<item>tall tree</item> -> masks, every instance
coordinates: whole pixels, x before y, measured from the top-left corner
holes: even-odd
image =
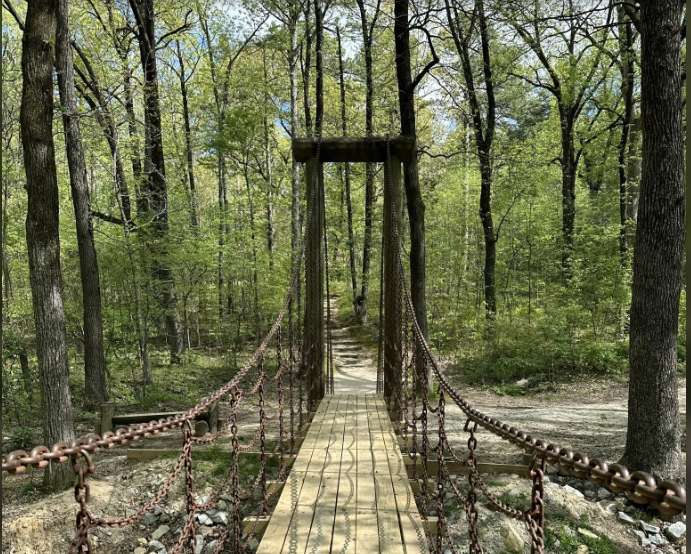
[[[192,134],[190,118],[188,86],[188,82],[194,73],[194,68],[188,76],[185,67],[185,63],[179,39],[176,42],[176,54],[178,62],[178,69],[177,73],[179,77],[183,111],[183,118],[185,134],[185,150],[187,166],[187,177],[186,182],[190,205],[190,213],[191,223],[193,227],[198,229],[200,225],[200,220],[198,210],[198,203],[196,187],[196,182],[194,170],[194,152],[192,142]]]
[[[509,20],[544,70],[546,76],[537,71],[534,76],[516,75],[535,87],[545,89],[556,98],[559,115],[561,139],[561,151],[559,159],[562,175],[562,271],[565,282],[569,280],[572,274],[576,204],[576,186],[579,157],[575,146],[576,124],[591,95],[599,88],[600,83],[594,84],[593,80],[600,66],[601,50],[597,51],[592,60],[588,60],[589,49],[580,47],[581,30],[588,25],[588,10],[578,14],[573,1],[570,0],[563,13],[553,18],[542,15],[539,2],[534,2],[532,12],[523,14],[531,9],[514,3],[508,4]],[[542,43],[548,27],[555,41],[559,38],[563,47],[563,55],[557,58],[566,60],[566,68],[562,69],[552,53]],[[581,73],[584,66],[586,74]]]
[[[23,82],[20,119],[28,201],[26,225],[26,234],[33,305],[42,407],[43,429],[45,443],[71,442],[75,437],[72,408],[69,386],[69,372],[60,260],[59,219],[59,198],[52,125],[53,115],[53,72],[57,17],[56,3],[51,0],[35,0],[28,5],[23,37],[22,66]],[[45,471],[44,486],[47,490],[57,490],[71,483],[74,475],[70,464],[51,464]]]
[[[641,107],[643,142],[643,163],[638,216],[634,247],[630,338],[630,355],[629,412],[626,447],[622,462],[638,470],[647,471],[660,478],[678,477],[681,466],[677,368],[678,315],[683,277],[685,230],[684,130],[682,119],[681,30],[684,3],[680,0],[658,0],[654,2],[642,2],[640,11],[641,53]]]
[[[151,219],[153,236],[152,247],[154,251],[154,275],[162,301],[167,339],[171,357],[171,363],[180,363],[185,348],[177,311],[177,297],[175,290],[173,273],[168,260],[167,240],[169,232],[168,214],[169,206],[163,144],[163,133],[159,100],[156,52],[158,46],[155,30],[155,9],[153,0],[129,0],[137,25],[137,34],[144,77],[144,91],[145,139],[146,151],[144,173],[146,180],[143,185],[145,198],[143,207]]]
[[[355,257],[353,221],[351,189],[351,179],[350,162],[344,162],[344,197],[347,209],[348,245],[350,270],[352,290],[352,300],[354,306],[357,298],[357,277]],[[339,81],[341,105],[341,121],[342,133],[344,137],[348,136],[346,95],[342,46],[340,28],[336,25],[336,31],[338,51],[339,69]]]
[[[373,136],[374,89],[373,72],[373,34],[380,12],[381,0],[378,0],[370,22],[368,19],[365,0],[356,0],[359,10],[365,62],[365,130],[367,138]],[[366,163],[365,193],[365,224],[362,257],[361,298],[359,304],[360,315],[364,320],[366,317],[369,292],[369,281],[372,251],[372,239],[375,196],[374,187],[374,167],[373,163]]]
[[[56,65],[59,90],[63,113],[63,123],[72,197],[75,214],[82,294],[84,329],[85,400],[87,405],[92,408],[100,405],[108,399],[106,375],[106,363],[103,345],[103,330],[101,300],[100,279],[96,249],[94,242],[90,194],[78,112],[68,14],[68,0],[57,0]]]
[[[493,180],[492,157],[492,146],[495,132],[496,116],[496,103],[490,53],[489,27],[483,0],[476,0],[472,14],[465,14],[467,26],[461,22],[459,4],[454,0],[445,0],[448,21],[456,49],[461,59],[463,73],[467,91],[475,137],[475,144],[479,158],[481,179],[480,208],[480,217],[483,229],[485,246],[484,279],[484,291],[486,316],[493,319],[496,314],[496,281],[495,277],[496,255],[496,245],[499,235],[498,229],[495,233],[492,212],[492,188]],[[480,45],[482,54],[482,80],[486,97],[486,103],[481,101],[472,62],[472,42],[476,23],[479,28]]]
[[[410,252],[410,284],[411,298],[417,320],[424,337],[428,337],[427,307],[426,298],[426,262],[425,239],[425,207],[420,188],[417,151],[411,161],[404,165],[404,176],[410,232],[411,247]],[[409,7],[408,0],[394,0],[394,26],[396,69],[400,114],[401,134],[417,140],[415,105],[415,89],[425,76],[439,60],[429,36],[429,45],[433,58],[413,80],[411,66]],[[418,383],[424,368],[424,357],[418,351],[417,360]],[[427,381],[432,387],[431,369]]]

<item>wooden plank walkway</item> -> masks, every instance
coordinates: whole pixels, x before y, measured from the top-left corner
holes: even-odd
[[[327,396],[321,401],[260,544],[256,554],[386,554],[420,554],[428,552],[423,523],[417,510],[398,443],[382,397],[375,394],[342,394]]]

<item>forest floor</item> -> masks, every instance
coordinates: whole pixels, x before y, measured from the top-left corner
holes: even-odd
[[[623,451],[627,417],[627,384],[624,380],[592,379],[551,387],[550,391],[518,397],[502,395],[490,389],[469,388],[457,383],[468,401],[481,411],[543,439],[586,452],[592,457],[615,462]],[[620,522],[617,513],[623,510],[638,524],[642,521],[665,528],[670,524],[657,519],[655,512],[640,509],[623,498],[549,468],[549,482],[546,487],[547,509],[547,553],[635,554],[645,551],[634,532],[636,527]],[[40,493],[41,470],[16,477],[3,475],[2,554],[34,554],[50,552],[66,552],[73,533],[76,507],[72,490],[46,497]],[[117,517],[144,504],[156,493],[175,464],[175,454],[141,464],[129,465],[125,446],[95,455],[97,473],[91,479],[90,507],[95,515]],[[156,552],[152,534],[169,548],[177,538],[175,531],[182,526],[184,511],[184,492],[182,484],[174,486],[157,516],[122,529],[99,529],[92,532],[96,554],[143,554]],[[369,388],[376,373],[371,340],[363,341],[363,329],[340,317],[336,337],[337,371],[343,371],[349,361],[359,357],[370,360],[371,364],[358,364],[351,377],[366,379]],[[229,465],[230,438],[225,436],[209,453],[199,453],[203,448],[195,449],[195,475],[197,495],[209,494]],[[506,517],[490,509],[488,502],[481,495],[478,509],[481,541],[487,554],[504,553],[504,543],[499,530],[508,523]],[[529,505],[531,482],[514,476],[489,476],[486,482],[492,491],[505,502],[522,510]],[[481,429],[477,435],[479,461],[498,463],[521,463],[522,455],[516,448]],[[446,402],[446,427],[450,442],[460,457],[465,457],[467,434],[463,432],[464,419],[459,409]],[[449,498],[445,513],[451,513],[449,528],[455,544],[464,553],[468,545],[464,508]],[[247,405],[239,422],[244,442],[251,440],[258,427],[258,405]],[[180,433],[174,431],[146,439],[133,447],[179,449]],[[241,482],[249,489],[258,468],[257,458],[243,462]],[[200,525],[206,546],[220,533],[220,525]],[[653,552],[686,553],[685,538],[678,545],[664,544]],[[681,414],[686,415],[686,379],[680,382],[679,397]],[[243,516],[257,513],[259,504],[256,497],[243,505]],[[529,551],[527,533],[518,526],[514,526],[526,542],[525,552]],[[270,442],[277,439],[276,429],[271,428],[267,437]],[[269,413],[277,407],[275,401],[269,401],[266,408]],[[430,431],[437,429],[430,416]],[[459,488],[464,488],[464,479],[458,478]],[[272,476],[278,471],[274,464],[271,469]]]

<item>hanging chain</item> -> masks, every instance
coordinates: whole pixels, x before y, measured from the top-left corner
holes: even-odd
[[[531,554],[544,554],[545,538],[544,532],[545,512],[545,503],[544,476],[546,465],[546,460],[534,454],[531,459],[530,468],[530,474],[533,482],[531,494],[531,508],[526,517],[526,523],[531,539]]]
[[[90,499],[90,487],[86,479],[86,475],[95,474],[95,467],[90,455],[84,449],[78,454],[71,455],[71,462],[75,473],[77,477],[77,483],[74,490],[75,501],[79,504],[79,510],[76,517],[76,533],[69,549],[69,554],[75,553],[91,553],[92,551],[88,533],[90,528],[93,524],[93,518],[88,509],[87,504]],[[79,460],[80,456],[84,458],[86,462],[86,467],[80,465]]]
[[[477,423],[468,419],[466,422],[464,430],[469,433],[468,444],[469,455],[468,456],[468,464],[471,469],[468,477],[469,491],[466,498],[465,507],[468,525],[468,529],[470,540],[470,549],[469,554],[483,554],[483,550],[479,542],[478,525],[478,513],[476,507],[477,500],[476,485],[476,478],[475,473],[471,470],[477,467],[475,452],[477,445],[477,440],[474,435],[477,429]]]

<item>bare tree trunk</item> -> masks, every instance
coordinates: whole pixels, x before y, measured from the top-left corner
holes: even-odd
[[[193,227],[198,229],[200,225],[198,210],[196,191],[196,184],[194,172],[194,153],[192,143],[187,83],[188,78],[185,72],[185,66],[179,41],[176,39],[176,50],[179,66],[179,73],[183,110],[183,114],[185,134],[185,144],[189,191],[190,213],[191,223]]]
[[[685,231],[684,133],[682,114],[681,48],[679,28],[682,20],[683,4],[678,0],[658,0],[641,4],[641,107],[643,127],[643,165],[638,219],[634,247],[630,340],[630,373],[627,442],[622,462],[634,469],[651,473],[658,478],[677,478],[681,471],[681,461],[677,369],[678,316],[683,274]]]
[[[23,85],[20,118],[28,203],[26,225],[26,234],[35,326],[42,408],[44,443],[50,445],[60,442],[71,443],[75,437],[72,407],[69,386],[69,372],[60,260],[58,187],[52,127],[53,111],[53,83],[52,78],[56,23],[56,3],[49,0],[35,0],[28,4],[23,40],[22,61]],[[48,492],[61,489],[72,483],[74,474],[69,464],[50,464],[45,470],[44,487]]]
[[[633,50],[633,30],[632,25],[623,7],[618,7],[617,11],[620,25],[620,54],[621,92],[624,102],[624,117],[622,130],[618,148],[620,212],[620,232],[619,239],[620,253],[622,266],[626,266],[628,262],[627,256],[628,248],[628,222],[629,218],[627,172],[628,167],[629,139],[634,120],[634,102],[635,54]]]
[[[419,181],[418,160],[416,154],[409,163],[404,164],[404,176],[410,231],[411,248],[410,253],[410,285],[411,297],[417,320],[424,337],[428,337],[427,309],[425,292],[426,288],[425,249],[425,225],[424,221],[425,205],[422,198]],[[414,91],[410,58],[410,35],[408,13],[408,0],[394,0],[394,28],[397,76],[402,135],[416,138],[416,120],[414,102]],[[418,350],[417,383],[421,383],[424,370],[422,353]],[[432,386],[431,368],[427,374],[428,385]]]
[[[171,356],[171,363],[180,363],[185,349],[177,311],[177,296],[175,292],[173,273],[167,260],[168,216],[168,200],[162,133],[162,126],[159,102],[157,67],[155,51],[156,44],[154,0],[130,0],[130,4],[135,15],[137,22],[141,61],[144,73],[145,118],[146,130],[146,155],[145,162],[147,210],[152,217],[152,228],[156,245],[154,256],[154,277],[159,288],[164,312],[166,332]]]
[[[272,204],[273,186],[273,172],[270,143],[270,131],[268,115],[268,107],[270,100],[268,90],[268,75],[266,63],[266,50],[264,47],[263,54],[263,61],[264,83],[265,88],[264,99],[263,125],[264,135],[264,152],[266,171],[265,177],[267,182],[266,199],[265,210],[266,208],[266,221],[267,247],[269,255],[269,267],[273,270],[274,264],[274,242],[275,232],[273,218],[273,208]]]
[[[256,245],[254,207],[251,191],[248,170],[248,164],[244,163],[244,174],[250,214],[250,222],[251,240],[253,260],[253,282],[254,304],[253,309],[255,329],[255,338],[259,339],[260,331],[259,293],[258,276],[258,261]]]
[[[56,63],[61,102],[63,110],[63,122],[73,204],[75,213],[82,291],[84,331],[85,402],[90,409],[99,406],[108,399],[108,393],[106,375],[106,363],[103,346],[103,333],[99,271],[96,251],[93,236],[93,225],[91,217],[89,185],[77,110],[77,101],[73,65],[73,57],[69,31],[68,0],[58,0],[57,5]]]
[[[483,275],[486,317],[493,320],[496,315],[496,280],[495,276],[497,232],[495,232],[492,214],[492,186],[493,182],[492,161],[492,147],[495,130],[496,116],[496,104],[494,92],[494,83],[491,66],[489,30],[483,0],[475,0],[476,9],[473,13],[477,18],[479,25],[484,87],[487,99],[486,111],[483,117],[471,59],[471,42],[474,23],[470,22],[467,28],[461,24],[456,3],[446,0],[447,17],[456,48],[462,61],[464,78],[468,94],[475,135],[476,148],[480,162],[481,183],[480,202],[480,216],[485,242],[485,255]]]
[[[362,259],[362,271],[361,298],[359,303],[360,315],[363,321],[366,319],[369,290],[369,280],[372,252],[372,239],[375,195],[374,190],[374,167],[372,163],[366,163],[365,193],[365,223]],[[373,68],[372,45],[372,35],[379,13],[379,3],[373,17],[371,25],[368,23],[364,0],[357,0],[360,13],[365,61],[365,79],[366,85],[365,126],[366,136],[370,138],[373,134]]]
[[[4,295],[3,312],[7,316],[9,308],[9,304],[13,294],[9,262],[9,258],[7,254],[8,232],[8,202],[10,197],[9,190],[9,172],[5,171],[3,177],[3,192],[4,196],[3,207],[2,243],[3,247],[3,290]],[[4,154],[7,156],[7,152]]]
[[[312,38],[312,32],[310,24],[311,0],[307,0],[304,4],[305,8],[305,38],[303,76],[303,92],[305,123],[306,136],[311,137],[313,133],[313,127],[310,103],[310,84],[311,62]]]
[[[357,298],[357,276],[355,256],[353,222],[351,192],[351,177],[350,164],[346,161],[344,165],[345,179],[345,201],[347,209],[348,244],[350,269],[352,290],[352,300],[354,306]],[[338,49],[341,106],[341,120],[343,137],[346,137],[348,133],[347,124],[346,101],[346,95],[344,77],[344,72],[342,48],[340,30],[337,25],[336,30]]]
[[[297,70],[300,54],[298,44],[298,30],[299,11],[295,9],[290,20],[291,48],[289,61],[290,83],[290,107],[291,129],[291,138],[297,138],[299,134],[298,95],[298,79]],[[292,163],[291,178],[291,248],[294,261],[299,247],[301,228],[301,208],[299,163],[291,156]],[[301,306],[301,279],[298,278],[295,305]]]

